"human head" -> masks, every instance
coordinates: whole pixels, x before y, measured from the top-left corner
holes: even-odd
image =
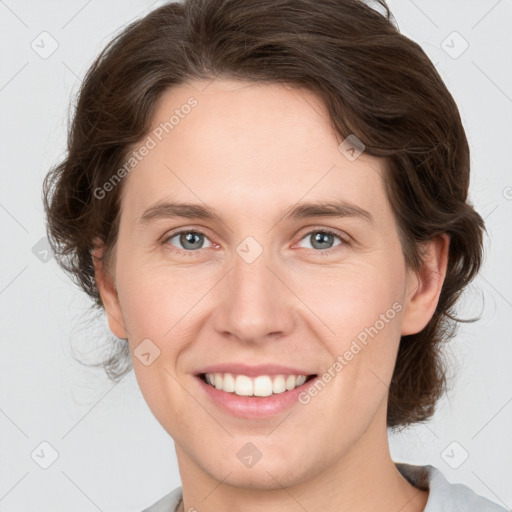
[[[282,84],[313,93],[320,100],[340,141],[353,134],[365,144],[364,155],[382,160],[385,189],[395,218],[405,263],[413,272],[422,269],[422,244],[445,232],[450,238],[450,252],[442,290],[433,316],[421,331],[402,336],[389,391],[387,425],[394,427],[429,419],[444,385],[444,370],[439,348],[455,333],[453,319],[455,301],[480,269],[483,221],[468,202],[469,170],[469,149],[456,104],[429,59],[418,45],[399,33],[387,17],[356,0],[336,1],[206,1],[200,0],[162,6],[120,33],[92,65],[81,89],[69,137],[68,156],[48,177],[45,183],[45,206],[48,218],[49,238],[60,263],[66,268],[100,308],[104,306],[98,290],[92,253],[94,239],[104,241],[104,267],[114,273],[122,194],[128,175],[106,192],[104,186],[149,133],[159,101],[170,89],[195,80],[228,79],[267,84]]]

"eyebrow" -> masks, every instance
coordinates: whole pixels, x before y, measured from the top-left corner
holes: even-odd
[[[327,217],[338,218],[349,217],[361,219],[373,224],[375,221],[372,215],[367,211],[356,205],[341,200],[326,202],[322,201],[303,203],[298,203],[289,207],[282,212],[281,220],[300,219],[315,217]],[[212,220],[223,222],[222,216],[215,208],[194,204],[175,202],[161,201],[147,208],[138,220],[140,224],[147,224],[154,220],[160,219],[177,218],[182,218]]]

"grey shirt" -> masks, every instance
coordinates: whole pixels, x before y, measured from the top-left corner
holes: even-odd
[[[431,465],[417,466],[401,463],[395,463],[398,470],[412,485],[423,490],[429,490],[428,500],[424,512],[511,512],[504,508],[477,494],[468,487],[462,484],[450,484],[439,470]],[[182,498],[182,488],[178,487],[142,512],[176,512]]]

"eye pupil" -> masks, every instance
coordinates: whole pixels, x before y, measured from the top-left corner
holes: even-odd
[[[198,233],[192,232],[188,232],[181,234],[180,239],[180,241],[181,245],[186,248],[192,249],[199,248],[196,246],[198,241],[201,242],[202,240],[202,235]],[[194,245],[194,241],[195,241],[196,245]],[[201,245],[200,242],[199,245]]]
[[[329,247],[325,247],[321,244],[325,244],[329,245],[332,241],[333,235],[329,233],[323,232],[316,232],[312,237],[313,242],[312,245],[314,248],[324,249]],[[318,244],[317,243],[321,245],[320,247],[316,247],[315,244]]]

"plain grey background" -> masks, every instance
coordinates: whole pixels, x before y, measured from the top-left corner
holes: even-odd
[[[62,157],[65,149],[68,109],[86,71],[96,55],[120,28],[165,2],[80,0],[56,1],[0,0],[1,66],[0,70],[1,152],[0,220],[2,228],[0,290],[1,323],[0,420],[0,511],[139,511],[180,484],[173,441],[154,418],[142,397],[132,372],[115,385],[99,370],[89,369],[74,361],[71,346],[83,348],[82,358],[94,357],[93,349],[107,333],[105,320],[91,321],[89,300],[59,268],[50,253],[45,253],[45,224],[40,190],[44,174]],[[458,103],[472,151],[471,200],[486,222],[489,236],[485,238],[485,260],[481,274],[466,291],[458,312],[461,317],[482,316],[479,322],[461,325],[447,352],[455,379],[432,421],[391,436],[393,460],[437,466],[451,482],[461,482],[511,510],[510,463],[512,459],[512,376],[511,372],[512,284],[511,261],[512,179],[510,150],[512,131],[512,2],[508,0],[390,0],[389,4],[402,32],[420,44],[431,58]]]

